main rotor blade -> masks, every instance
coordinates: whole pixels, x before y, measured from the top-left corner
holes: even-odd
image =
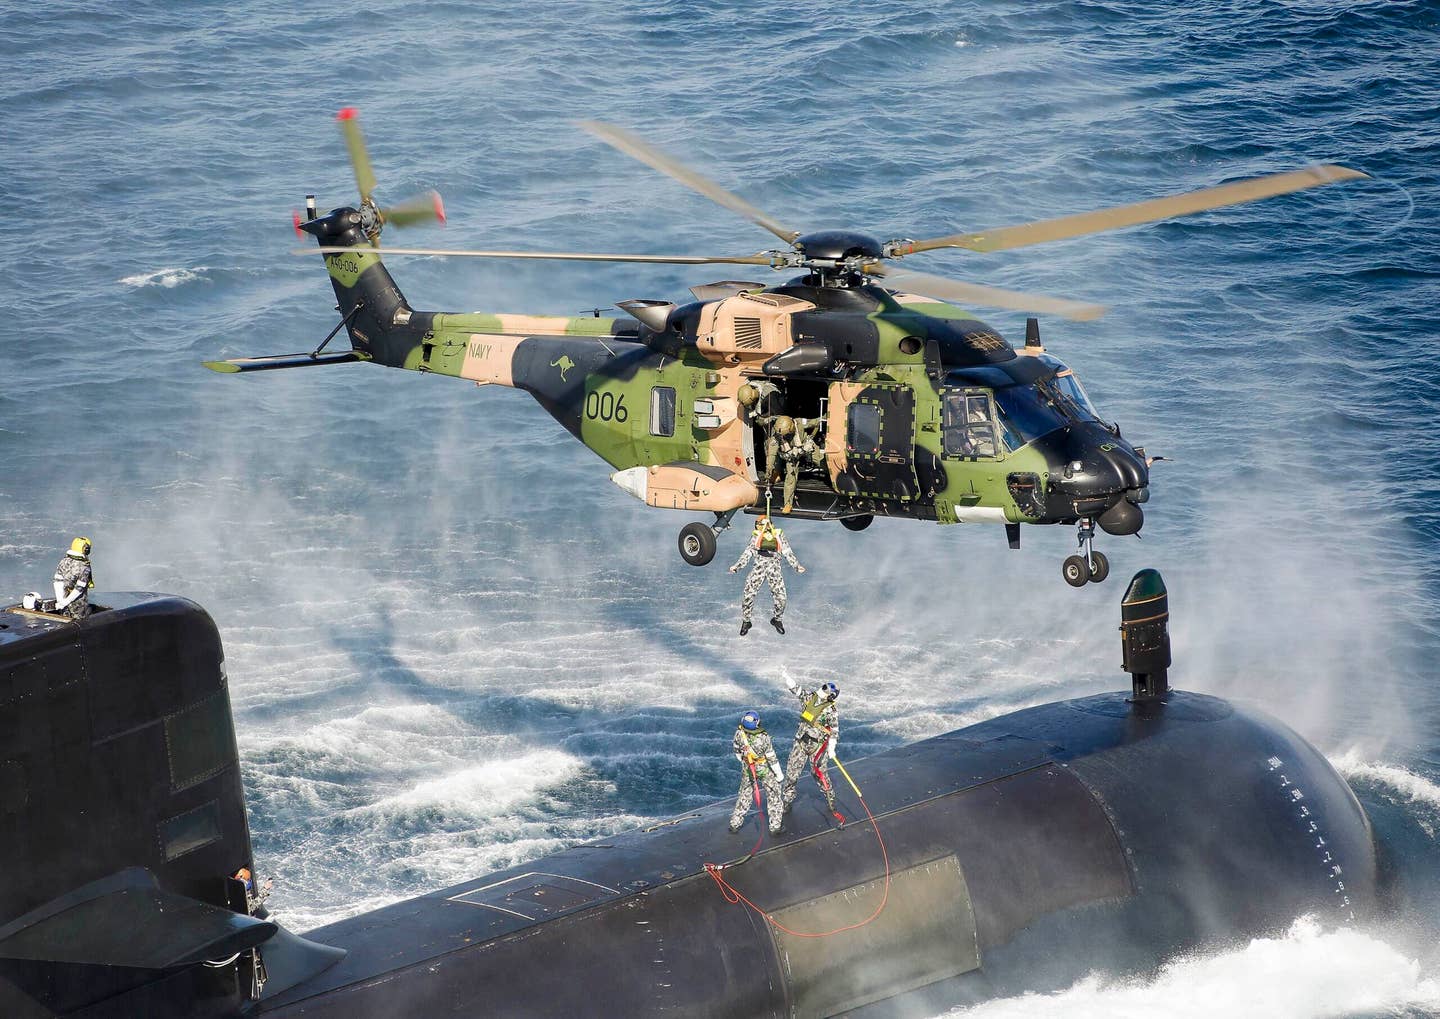
[[[717,203],[743,216],[779,237],[788,244],[794,241],[801,233],[780,223],[756,207],[702,175],[654,148],[630,132],[613,125],[597,121],[578,121],[577,125],[613,147],[668,175]]]
[[[318,251],[324,254],[359,252],[383,255],[416,255],[543,260],[567,260],[591,262],[614,262],[693,265],[710,264],[739,264],[773,266],[777,262],[772,256],[765,254],[714,257],[696,256],[665,256],[560,252],[536,252],[497,250],[470,250],[386,247],[379,248],[340,246],[322,246],[318,248],[295,249],[295,255],[310,255]]]
[[[1104,306],[962,282],[929,274],[890,269],[882,264],[869,266],[866,270],[869,275],[881,277],[886,285],[913,291],[918,295],[1011,310],[1057,315],[1074,320],[1084,321],[1101,317],[1107,310]]]
[[[399,227],[434,221],[444,224],[446,220],[443,204],[438,192],[429,191],[380,210],[385,223]]]
[[[349,153],[362,201],[370,197],[376,185],[376,179],[368,155],[358,121],[358,111],[353,107],[347,107],[339,111],[336,118],[342,131]]]
[[[944,247],[959,247],[981,252],[997,251],[1064,239],[1177,217],[1353,179],[1368,178],[1367,174],[1337,164],[1322,164],[1299,170],[1260,177],[1158,199],[988,231],[956,234],[913,242],[900,248],[895,254],[902,255]]]

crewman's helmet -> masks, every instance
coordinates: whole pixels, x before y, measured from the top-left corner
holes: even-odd
[[[67,554],[73,557],[80,558],[86,558],[90,554],[91,548],[91,542],[89,538],[81,536],[73,539]]]
[[[762,728],[760,717],[756,711],[751,710],[744,713],[741,718],[740,723],[741,727],[751,732],[758,731]]]
[[[737,395],[738,402],[747,409],[752,408],[758,403],[760,394],[758,389],[747,382],[738,388]]]
[[[252,890],[253,886],[252,875],[251,871],[247,868],[242,867],[233,875],[234,879],[242,882],[245,886],[247,892]]]
[[[835,683],[831,682],[827,682],[821,686],[820,691],[821,695],[832,702],[838,697],[839,689]]]
[[[788,437],[795,433],[795,421],[789,416],[781,415],[775,419],[774,426],[776,434],[782,437]]]

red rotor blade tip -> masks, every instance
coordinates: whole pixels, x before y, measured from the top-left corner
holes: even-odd
[[[304,233],[301,228],[301,218],[298,210],[292,210],[292,221],[294,230],[297,236],[302,239],[304,238]]]
[[[346,107],[337,112],[336,119],[342,121],[354,119],[358,114],[358,110],[353,107]]]
[[[438,192],[432,192],[434,208],[438,220],[441,225],[446,224],[446,215],[441,197]]]

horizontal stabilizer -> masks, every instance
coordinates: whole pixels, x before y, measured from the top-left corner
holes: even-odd
[[[337,364],[368,360],[367,356],[355,351],[338,351],[323,354],[301,353],[203,362],[205,367],[220,373],[234,373]]]
[[[276,933],[277,925],[160,889],[151,874],[142,868],[130,868],[70,892],[0,928],[0,958],[59,963],[114,966],[142,969],[165,969],[225,958],[264,943]]]

